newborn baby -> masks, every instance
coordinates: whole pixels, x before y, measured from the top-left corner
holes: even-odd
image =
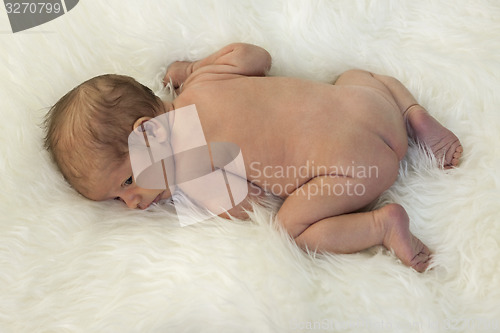
[[[207,142],[230,142],[240,147],[247,176],[242,180],[248,188],[248,199],[221,216],[247,217],[248,201],[266,191],[285,200],[277,214],[278,220],[301,248],[338,253],[354,253],[379,244],[392,249],[403,263],[419,271],[426,270],[430,259],[430,250],[409,231],[409,217],[399,204],[389,204],[377,210],[366,212],[361,211],[396,181],[399,163],[406,153],[408,134],[429,148],[444,168],[457,167],[462,150],[459,139],[430,115],[397,79],[360,70],[350,70],[341,75],[333,85],[288,77],[265,77],[272,63],[268,52],[257,46],[238,43],[229,45],[204,59],[194,62],[175,62],[168,68],[164,81],[174,84],[178,95],[172,102],[162,101],[147,88],[128,77],[117,75],[103,75],[82,83],[59,100],[48,113],[46,144],[58,166],[70,184],[85,197],[94,200],[120,199],[129,207],[142,209],[171,196],[170,190],[150,190],[136,186],[130,160],[127,140],[130,133],[158,115],[194,104]]]

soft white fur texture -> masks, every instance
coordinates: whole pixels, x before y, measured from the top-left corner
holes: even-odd
[[[383,332],[500,332],[500,159],[500,3],[495,0],[390,1],[360,0],[259,0],[241,1],[219,0],[164,0],[158,1],[84,0],[64,16],[24,32],[12,34],[4,9],[0,10],[1,191],[0,200],[0,332],[292,332],[296,331]],[[118,202],[96,203],[84,199],[65,183],[42,146],[43,131],[40,126],[49,107],[76,84],[101,73],[129,74],[158,92],[168,63],[181,59],[196,60],[236,40],[264,46],[273,56],[272,75],[298,76],[328,82],[347,69],[361,68],[399,78],[429,111],[459,136],[466,151],[459,169],[442,172],[413,144],[401,166],[400,178],[378,203],[398,202],[408,210],[412,229],[434,252],[433,268],[422,275],[404,266],[389,252],[379,247],[353,255],[324,255],[303,253],[272,222],[278,203],[256,209],[250,221],[215,220],[183,228],[177,227],[170,216],[158,208],[145,211],[130,211]]]

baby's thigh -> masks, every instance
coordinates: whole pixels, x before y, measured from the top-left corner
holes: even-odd
[[[282,206],[278,212],[278,220],[285,228],[292,237],[296,237],[312,224],[326,218],[353,212],[362,208],[375,200],[387,187],[384,183],[378,183],[369,177],[363,178],[355,178],[340,176],[319,176],[313,178],[302,186],[298,188],[290,195],[286,198]]]

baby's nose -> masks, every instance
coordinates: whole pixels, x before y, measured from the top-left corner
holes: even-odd
[[[128,195],[127,197],[123,198],[123,200],[129,208],[134,209],[139,208],[140,200],[140,198],[136,195]]]

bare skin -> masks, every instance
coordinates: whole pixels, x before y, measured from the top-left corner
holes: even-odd
[[[173,81],[179,95],[172,103],[165,103],[166,111],[196,104],[207,142],[223,141],[236,143],[241,149],[245,162],[249,187],[261,189],[285,199],[276,217],[301,248],[338,253],[354,253],[379,244],[392,250],[403,263],[421,272],[427,268],[430,257],[430,250],[409,231],[409,217],[400,205],[392,204],[371,212],[356,213],[376,198],[393,184],[397,177],[399,165],[407,150],[407,123],[414,138],[426,144],[446,168],[457,166],[463,149],[457,137],[441,125],[421,107],[407,89],[396,79],[359,70],[349,71],[340,76],[334,85],[290,78],[264,76],[271,65],[271,58],[266,51],[256,46],[245,44],[231,44],[205,59],[195,62],[176,62],[169,67],[163,82]],[[130,204],[120,194],[108,192],[108,196],[118,196],[130,206],[146,207],[154,200],[169,197],[168,193],[147,193],[146,203],[139,201]],[[127,190],[129,195],[140,195],[141,189],[132,184]],[[242,209],[234,209],[231,214],[242,216]],[[129,167],[124,169],[122,177],[131,171]],[[250,196],[259,195],[253,189]]]
[[[452,168],[458,165],[463,149],[458,138],[449,130],[444,127],[436,120],[423,108],[419,105],[415,105],[406,112],[406,117],[409,121],[410,128],[409,131],[412,135],[415,138],[426,145],[434,155],[439,163],[446,169]]]

